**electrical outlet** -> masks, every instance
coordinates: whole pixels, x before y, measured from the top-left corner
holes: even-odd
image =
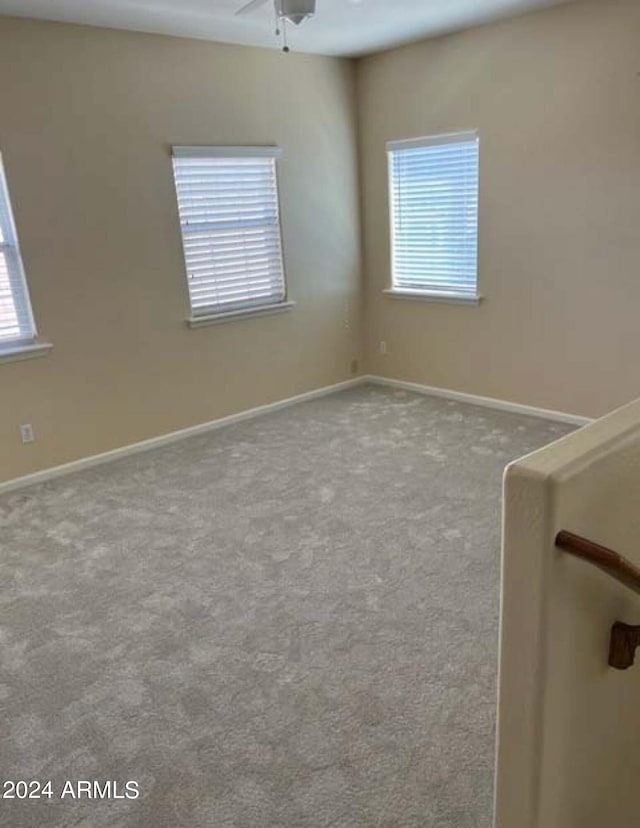
[[[31,424],[20,424],[20,430],[21,440],[23,444],[34,443],[35,437],[33,428]]]
[[[379,352],[382,356],[387,354],[387,345],[386,341],[380,341],[379,346]]]

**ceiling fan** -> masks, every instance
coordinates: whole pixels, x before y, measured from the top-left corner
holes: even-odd
[[[276,17],[280,20],[286,20],[299,26],[304,20],[314,15],[316,7],[316,0],[272,0],[275,10]],[[237,15],[250,14],[271,0],[252,0],[235,12]]]
[[[273,5],[276,19],[276,36],[283,35],[283,51],[288,53],[290,51],[287,43],[286,26],[288,22],[298,25],[315,14],[316,6],[316,0],[251,0],[237,11],[235,15],[244,15],[249,14],[271,1]]]

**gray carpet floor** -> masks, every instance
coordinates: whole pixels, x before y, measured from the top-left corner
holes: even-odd
[[[212,827],[220,828],[489,828],[491,824],[496,688],[501,473],[506,463],[571,431],[570,426],[368,386],[364,386],[0,498],[0,780],[52,781],[52,798],[0,801],[2,828]],[[59,799],[66,781],[138,781],[138,800]]]

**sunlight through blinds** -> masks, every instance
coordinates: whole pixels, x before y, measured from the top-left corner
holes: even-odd
[[[394,289],[457,296],[475,296],[477,292],[478,182],[479,176],[479,139],[476,132],[467,132],[415,140],[388,143],[392,248],[392,283]]]
[[[285,283],[281,239],[276,166],[276,159],[281,152],[275,147],[173,147],[173,163],[191,308],[194,316],[220,313],[278,303],[285,299]]]
[[[35,328],[32,316],[28,292],[22,266],[3,167],[0,158],[0,347],[23,342],[31,342],[35,336]]]

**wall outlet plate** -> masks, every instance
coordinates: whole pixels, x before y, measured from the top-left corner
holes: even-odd
[[[23,444],[34,443],[35,437],[33,428],[31,424],[20,424],[20,430],[21,440]]]

